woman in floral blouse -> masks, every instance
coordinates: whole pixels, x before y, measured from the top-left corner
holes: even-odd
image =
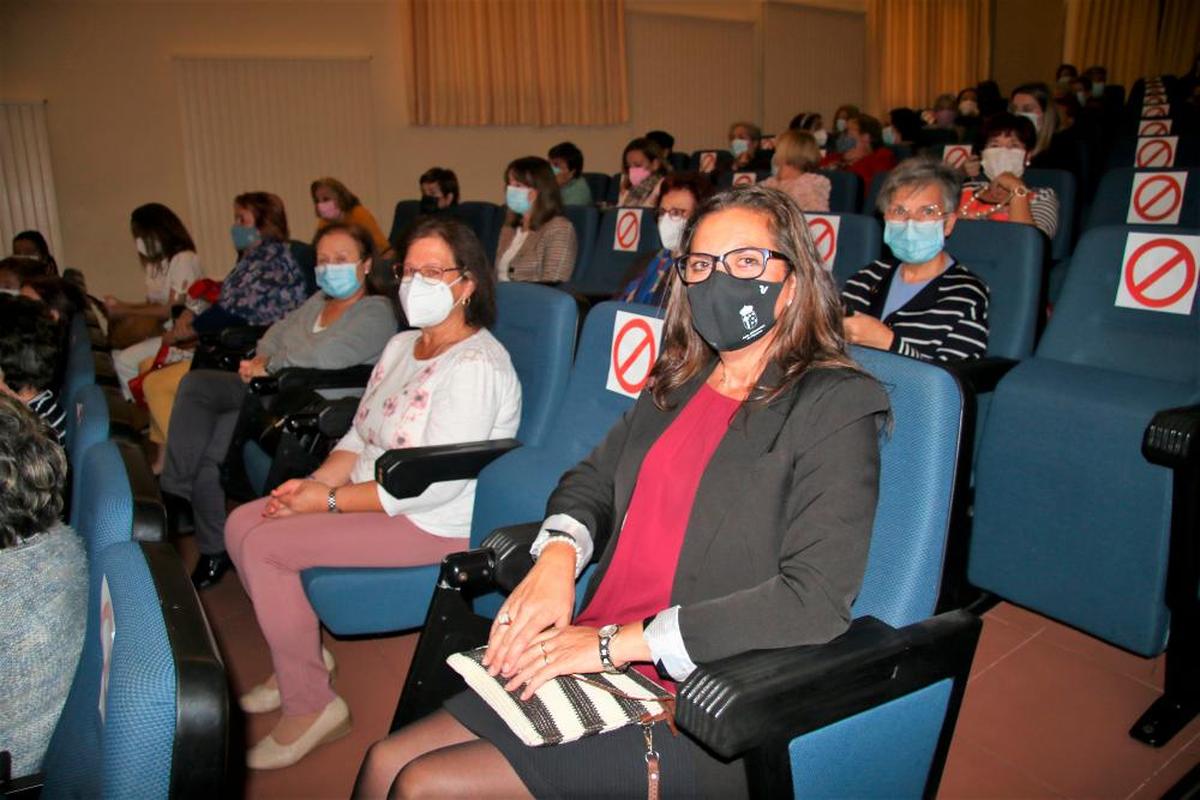
[[[246,759],[250,768],[269,769],[292,765],[314,748],[349,731],[350,709],[330,687],[331,658],[321,647],[319,622],[307,600],[299,577],[302,570],[317,566],[396,567],[438,563],[445,555],[463,548],[469,533],[476,484],[473,480],[437,482],[416,497],[395,498],[374,480],[374,461],[387,450],[511,437],[516,433],[521,412],[521,387],[505,349],[487,329],[495,320],[494,278],[479,240],[464,223],[449,217],[425,217],[413,225],[397,266],[400,300],[409,322],[417,328],[394,336],[379,359],[359,406],[352,428],[310,477],[287,481],[267,496],[232,512],[225,527],[226,546],[242,580],[271,651],[275,674],[240,698],[242,710],[254,714],[282,708],[282,715],[271,733],[251,748]]]
[[[216,332],[231,326],[268,326],[281,319],[304,302],[308,295],[305,276],[291,253],[287,218],[282,200],[276,195],[264,192],[251,192],[238,195],[234,201],[234,224],[230,232],[240,260],[222,283],[218,302],[198,315],[187,309],[176,319],[172,328],[162,335],[163,344],[190,346],[199,334]],[[166,442],[171,412],[180,382],[190,369],[192,362],[184,360],[146,374],[141,387],[150,413],[150,439],[161,446]],[[160,472],[162,447],[155,471]]]

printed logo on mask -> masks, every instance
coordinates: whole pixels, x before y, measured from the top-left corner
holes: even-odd
[[[757,314],[752,305],[745,305],[739,311],[743,325],[747,331],[752,331],[759,323]]]

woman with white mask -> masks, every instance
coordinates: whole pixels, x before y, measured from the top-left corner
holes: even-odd
[[[247,714],[283,710],[272,732],[248,750],[247,765],[254,770],[288,767],[320,745],[345,735],[350,729],[350,708],[330,687],[330,661],[321,646],[319,622],[304,593],[299,573],[314,566],[393,567],[433,564],[467,545],[474,500],[475,480],[436,482],[415,498],[395,498],[374,480],[374,461],[387,450],[514,437],[521,415],[521,388],[508,354],[487,328],[495,322],[494,279],[482,246],[467,225],[451,217],[428,217],[413,223],[396,267],[401,304],[413,329],[398,334],[389,341],[368,383],[350,430],[336,445],[324,463],[307,478],[287,481],[265,498],[244,505],[229,515],[225,541],[269,646],[275,673],[238,700]]]
[[[984,147],[978,159],[972,159],[964,165],[969,180],[963,185],[957,214],[961,219],[986,219],[1033,224],[1052,240],[1058,227],[1060,203],[1054,190],[1044,187],[1030,189],[1023,180],[1024,171],[1029,164],[1036,142],[1036,135],[1032,123],[1026,118],[1003,112],[989,119],[983,127]]]
[[[707,175],[693,172],[671,173],[663,179],[656,212],[658,232],[662,249],[640,256],[631,264],[622,281],[622,288],[614,297],[620,301],[662,305],[669,289],[672,266],[679,255],[685,229],[694,217],[698,208],[713,192],[712,184]]]

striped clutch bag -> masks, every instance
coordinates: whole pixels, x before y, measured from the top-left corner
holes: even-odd
[[[633,670],[618,674],[601,673],[561,676],[546,682],[527,702],[520,699],[520,689],[509,693],[504,687],[505,679],[489,675],[481,663],[486,646],[449,656],[447,663],[501,718],[527,746],[546,746],[575,741],[582,738],[608,732],[632,724],[645,725],[664,718],[673,726],[674,697],[652,681]]]

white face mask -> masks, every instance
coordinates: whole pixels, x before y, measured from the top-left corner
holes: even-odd
[[[819,148],[824,148],[828,139],[828,133],[825,129],[820,129],[812,132],[817,144]]]
[[[154,258],[158,256],[160,252],[157,241],[151,240],[141,237],[136,237],[135,242],[137,252],[142,256],[146,258]]]
[[[1015,115],[1024,117],[1030,120],[1033,124],[1035,128],[1035,131],[1040,132],[1042,123],[1042,116],[1033,112],[1025,112],[1017,111]]]
[[[1006,172],[1012,174],[1016,177],[1021,177],[1025,168],[1026,151],[1022,148],[988,147],[981,152],[981,166],[986,176],[993,181]]]
[[[409,324],[417,328],[433,327],[446,320],[455,304],[450,287],[462,280],[462,275],[449,285],[440,280],[430,281],[420,276],[402,278],[399,288],[399,299]]]
[[[678,251],[684,230],[688,222],[687,218],[676,218],[665,214],[658,221],[658,230],[662,246],[674,253]]]

